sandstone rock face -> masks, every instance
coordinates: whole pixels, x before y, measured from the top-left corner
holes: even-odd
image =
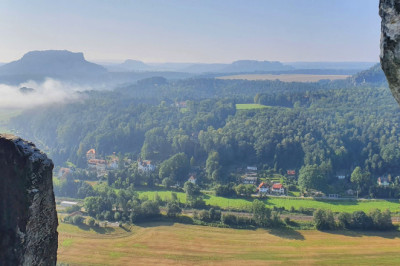
[[[56,265],[56,261],[58,242],[58,237],[57,228],[58,224],[52,180],[52,171],[54,166],[51,160],[43,153],[38,150],[33,143],[28,142],[11,135],[0,135],[0,265]]]
[[[379,7],[379,14],[382,18],[381,29],[381,50],[380,59],[382,68],[386,76],[393,95],[400,105],[400,0],[380,0]]]

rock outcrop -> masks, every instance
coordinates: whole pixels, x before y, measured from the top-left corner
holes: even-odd
[[[400,105],[400,0],[380,0],[379,7],[379,14],[382,18],[381,27],[381,52],[380,57],[381,65],[387,79],[393,95]]]
[[[51,160],[31,143],[11,135],[0,135],[0,265],[56,265],[58,238],[57,228],[58,224],[52,180],[52,171],[54,166]]]

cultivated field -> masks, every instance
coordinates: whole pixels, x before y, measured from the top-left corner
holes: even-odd
[[[284,207],[289,210],[292,206],[297,209],[301,207],[306,208],[314,208],[329,209],[335,212],[352,212],[360,210],[367,212],[376,208],[382,210],[388,209],[392,212],[400,212],[400,204],[399,200],[389,201],[385,200],[319,200],[296,198],[282,197],[269,197],[268,199],[264,199],[266,206],[271,208],[275,206],[278,207]],[[241,210],[249,209],[252,201],[252,199],[236,199],[213,196],[214,195],[206,195],[205,198],[206,203],[212,205],[219,206],[226,209]],[[142,196],[140,197],[146,196],[150,199],[153,199],[157,193],[162,199],[168,199],[172,196],[170,191],[143,191],[138,193]],[[185,202],[186,198],[185,193],[176,193],[181,202]]]
[[[320,75],[298,74],[283,74],[279,75],[267,74],[245,74],[241,75],[235,75],[218,77],[218,79],[248,80],[279,80],[283,82],[317,82],[321,80],[336,80],[345,79],[349,77],[349,75]]]
[[[400,265],[400,256],[398,250],[400,243],[400,232],[373,232],[363,233],[342,231],[326,232],[315,231],[271,230],[258,229],[254,231],[179,224],[151,223],[141,226],[134,226],[130,228],[130,232],[120,228],[101,230],[97,233],[91,229],[85,228],[81,229],[75,226],[61,223],[58,230],[59,236],[58,263],[67,263],[71,265],[267,265],[285,264],[290,265],[329,265],[333,264],[354,265]]]
[[[236,110],[244,110],[259,109],[270,108],[272,107],[264,105],[258,104],[236,104]]]

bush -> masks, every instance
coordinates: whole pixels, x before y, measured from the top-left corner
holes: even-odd
[[[205,222],[209,222],[211,221],[209,211],[205,210],[202,210],[198,212],[198,219]]]
[[[220,221],[221,219],[221,211],[219,210],[213,209],[215,208],[210,208],[209,212],[209,216],[212,221]]]
[[[80,211],[81,207],[78,205],[74,205],[70,207],[68,207],[64,210],[68,213],[72,213],[78,211]]]
[[[244,226],[248,226],[250,225],[255,226],[256,224],[253,218],[244,216],[237,216],[237,224],[240,225]]]
[[[342,228],[350,228],[351,226],[351,214],[347,213],[340,213],[338,216],[338,226]]]
[[[351,228],[358,229],[367,230],[372,228],[373,226],[373,222],[371,218],[362,211],[356,211],[352,213],[351,222]]]
[[[231,197],[236,196],[236,192],[234,188],[234,184],[232,183],[225,185],[219,185],[215,188],[215,192],[216,196]]]
[[[182,209],[180,208],[178,203],[174,201],[175,202],[168,202],[167,205],[167,216],[170,217],[175,217],[181,213],[182,211]]]
[[[84,219],[82,216],[78,215],[74,216],[72,218],[72,223],[76,225],[81,225],[83,223]]]
[[[237,225],[237,217],[235,215],[231,214],[223,214],[221,218],[222,223],[229,225]]]
[[[333,214],[330,210],[326,210],[318,209],[314,212],[313,217],[313,219],[316,229],[321,230],[330,230],[335,228],[335,222]]]
[[[95,226],[95,222],[96,223],[94,218],[90,217],[86,219],[86,224],[91,227]]]
[[[372,210],[369,214],[370,219],[371,218],[373,224],[373,228],[379,230],[387,230],[393,228],[392,220],[391,219],[391,215],[389,210],[387,210],[382,213],[379,209],[374,209],[376,210]]]
[[[114,220],[116,221],[120,221],[121,220],[121,216],[120,212],[115,212],[114,216]]]

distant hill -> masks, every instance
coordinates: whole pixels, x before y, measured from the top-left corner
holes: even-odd
[[[0,66],[0,76],[10,76],[31,75],[46,76],[50,77],[57,76],[73,76],[96,75],[103,74],[107,72],[105,68],[99,65],[86,61],[84,57],[83,53],[75,53],[64,50],[63,51],[57,50],[49,50],[45,51],[33,51],[26,54],[19,60]]]
[[[352,76],[352,80],[356,83],[358,84],[365,83],[386,83],[387,81],[379,63],[377,64],[376,64],[370,68],[364,71],[362,71]]]
[[[266,61],[244,60],[239,60],[241,61],[236,61],[226,67],[221,71],[226,72],[253,72],[274,71],[283,71],[295,69],[291,66],[288,66],[284,65],[280,62],[276,61]]]
[[[318,69],[323,70],[327,69],[332,70],[356,70],[361,71],[369,68],[375,65],[378,62],[289,62],[284,65],[288,65],[293,67],[297,69]]]
[[[148,65],[141,61],[137,60],[128,59],[121,64],[117,64],[111,65],[106,66],[106,67],[109,71],[118,72],[127,72],[146,71],[150,71],[154,69],[149,65]]]
[[[108,70],[116,72],[124,72],[128,71],[132,72],[149,71],[175,71],[198,74],[207,73],[249,73],[258,72],[281,71],[294,70],[292,66],[285,65],[279,62],[248,60],[244,60],[236,61],[230,64],[216,63],[209,64],[203,63],[169,63],[147,64],[137,60],[126,60],[124,63],[111,65],[106,66]]]

